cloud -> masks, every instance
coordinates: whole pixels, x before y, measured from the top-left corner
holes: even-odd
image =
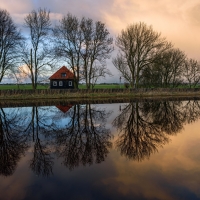
[[[152,25],[154,30],[161,33],[166,39],[174,44],[176,48],[180,49],[186,53],[188,57],[200,60],[200,56],[198,52],[200,51],[200,39],[199,35],[200,29],[200,7],[199,0],[158,0],[142,0],[138,1],[134,0],[103,0],[99,1],[89,0],[37,0],[17,0],[17,5],[15,0],[1,0],[1,8],[8,10],[19,27],[22,27],[25,16],[34,9],[38,9],[39,7],[49,9],[51,13],[52,25],[56,23],[61,19],[63,15],[70,13],[80,18],[84,16],[91,18],[94,20],[100,20],[105,23],[112,36],[115,37],[130,24],[142,21],[148,25]]]
[[[32,3],[30,0],[17,0],[17,3],[16,0],[1,0],[1,9],[5,9],[12,15],[17,13],[18,14],[23,14],[24,12],[28,12],[33,8],[33,4]]]
[[[192,7],[187,10],[187,18],[185,18],[189,21],[187,22],[194,26],[200,27],[200,4],[198,4]]]

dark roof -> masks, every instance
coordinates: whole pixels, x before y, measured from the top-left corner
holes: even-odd
[[[74,79],[74,74],[68,69],[64,66],[62,67],[49,78],[50,79]],[[61,76],[62,73],[66,73],[66,76],[64,77]]]

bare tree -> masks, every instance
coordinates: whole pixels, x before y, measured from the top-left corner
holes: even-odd
[[[55,27],[54,32],[56,47],[56,51],[57,55],[65,59],[75,76],[75,86],[78,88],[79,81],[83,80],[86,82],[87,88],[93,87],[96,82],[98,78],[103,77],[107,74],[111,74],[109,70],[106,67],[106,59],[110,58],[110,55],[113,50],[112,44],[113,40],[109,35],[110,35],[104,24],[102,22],[98,21],[94,23],[92,19],[87,19],[83,17],[80,21],[77,17],[70,15],[72,14],[67,14],[67,16],[63,17],[59,25]]]
[[[196,87],[196,86],[200,81],[200,64],[197,60],[191,59],[187,59],[189,60],[186,60],[184,64],[185,64],[184,75],[187,80],[189,84],[190,89],[192,86],[195,87]]]
[[[55,56],[52,54],[51,43],[47,42],[49,41],[50,28],[51,24],[50,19],[50,15],[49,17],[50,12],[45,9],[40,9],[37,11],[34,10],[25,17],[25,27],[29,28],[30,34],[30,43],[27,42],[24,46],[22,50],[22,58],[23,64],[26,66],[21,67],[21,71],[25,74],[31,79],[32,86],[33,90],[37,88],[37,84],[39,80],[39,76],[40,78],[42,77],[46,79],[47,72],[52,69],[52,68],[55,64]]]
[[[162,54],[160,56],[157,63],[159,70],[159,75],[162,87],[176,87],[181,83],[183,82],[182,77],[183,79],[183,75],[184,65],[186,57],[185,53],[178,49],[171,48]]]
[[[81,55],[83,59],[83,71],[82,69],[84,80],[85,80],[87,89],[89,89],[94,86],[98,78],[103,77],[105,77],[106,74],[111,75],[111,73],[106,67],[106,59],[110,59],[110,55],[113,50],[113,45],[112,47],[113,39],[110,35],[109,31],[106,29],[105,24],[99,21],[98,21],[94,23],[92,19],[88,19],[82,18],[80,26],[83,34],[83,41]]]
[[[148,26],[144,23],[141,22],[128,26],[126,30],[122,30],[120,35],[116,38],[116,44],[119,48],[119,52],[117,56],[113,61],[114,66],[118,69],[124,79],[130,83],[133,87],[138,88],[140,80],[142,76],[142,72],[145,68],[154,63],[158,56],[167,49],[171,47],[171,44],[166,42],[165,38],[161,38],[161,34],[154,31],[152,27]]]
[[[60,22],[60,24],[54,28],[53,33],[54,33],[56,48],[56,55],[63,58],[71,69],[73,71],[75,80],[75,87],[78,88],[78,84],[80,79],[80,75],[79,71],[81,64],[81,46],[83,39],[83,37],[79,28],[79,23],[80,23],[77,17],[70,15],[72,14],[67,14],[67,16],[64,16]]]
[[[93,66],[91,71],[90,72],[90,76],[89,74],[90,79],[88,79],[89,81],[87,85],[87,88],[91,88],[93,89],[97,82],[100,77],[104,78],[107,75],[112,76],[111,72],[106,68],[106,66],[96,64],[94,65]]]
[[[21,35],[9,14],[6,10],[1,10],[0,8],[0,82],[1,82],[3,78],[9,70],[14,70],[14,68],[16,65],[17,61],[19,61],[18,56],[19,49],[22,39],[23,39]]]

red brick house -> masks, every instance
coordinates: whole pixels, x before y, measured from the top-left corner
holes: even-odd
[[[50,80],[50,89],[73,89],[74,87],[74,74],[68,69],[64,66],[62,67],[49,78]]]

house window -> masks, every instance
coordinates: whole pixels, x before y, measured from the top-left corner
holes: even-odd
[[[63,86],[63,81],[59,81],[59,86]]]
[[[72,81],[69,81],[68,84],[70,86],[72,86]]]
[[[53,81],[53,86],[57,86],[57,81]]]
[[[61,73],[61,77],[66,77],[66,73]]]

